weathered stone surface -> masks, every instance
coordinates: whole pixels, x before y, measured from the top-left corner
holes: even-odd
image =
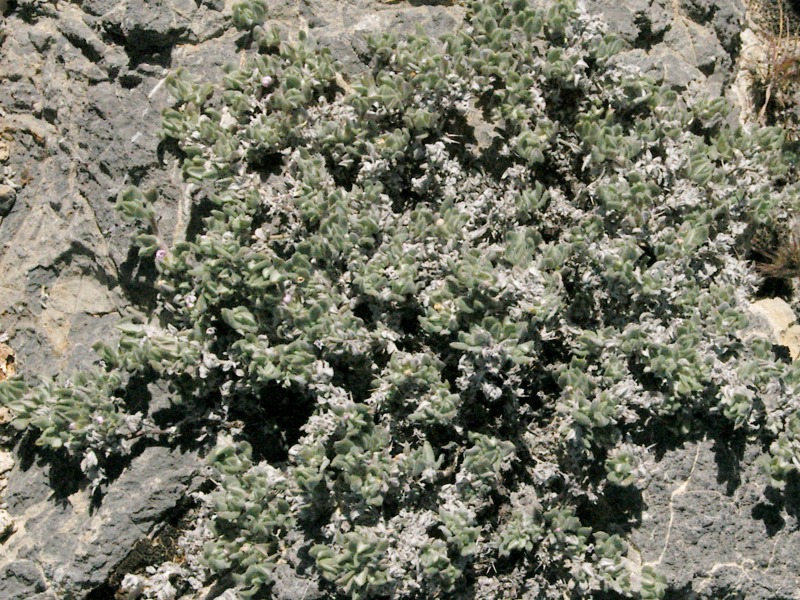
[[[603,14],[607,20],[611,31],[619,35],[631,44],[632,50],[622,56],[625,62],[639,65],[648,74],[676,89],[682,90],[693,84],[702,85],[713,95],[723,94],[733,74],[733,61],[738,53],[740,32],[744,21],[744,7],[739,0],[704,0],[677,2],[662,0],[631,0],[624,2],[609,0],[598,0],[587,4],[587,9],[596,14]]]
[[[34,595],[46,591],[46,584],[41,569],[31,560],[19,560],[11,563],[0,569],[0,596],[9,600],[24,600],[34,598]]]
[[[13,187],[4,184],[0,184],[0,217],[7,216],[13,208],[16,200],[16,191]]]
[[[664,0],[631,0],[624,2],[615,2],[611,0],[597,0],[596,2],[587,3],[586,7],[591,13],[603,15],[612,31],[634,46],[649,45],[670,27],[670,15],[669,8],[672,4]]]
[[[76,490],[65,496],[56,497],[46,471],[32,467],[26,471],[21,468],[11,473],[6,498],[9,513],[17,530],[3,545],[6,558],[24,557],[41,565],[46,587],[60,590],[67,597],[77,597],[102,584],[138,541],[147,536],[156,524],[168,514],[194,487],[201,462],[195,454],[159,447],[146,449],[114,483],[106,495],[100,508],[92,511],[88,490]]]
[[[70,43],[83,52],[86,57],[92,62],[100,62],[103,58],[109,49],[107,45],[102,42],[100,38],[86,23],[83,18],[84,14],[81,10],[73,6],[68,6],[63,8],[61,15],[57,23],[58,29]]]
[[[4,475],[10,471],[13,467],[14,463],[13,456],[10,452],[6,451],[0,451],[0,475]],[[5,483],[0,484],[0,491],[5,488]]]
[[[739,334],[743,339],[748,340],[754,337],[760,337],[768,339],[774,344],[786,347],[792,360],[796,360],[800,355],[800,327],[797,323],[797,317],[789,304],[781,298],[765,298],[752,303],[750,307],[751,321],[748,328]]]
[[[216,78],[223,63],[236,60],[236,49],[229,34],[223,50],[200,47],[176,48],[172,56],[135,64],[119,44],[96,24],[87,23],[86,14],[73,5],[64,4],[57,19],[42,19],[30,25],[18,20],[18,27],[10,28],[2,47],[4,59],[0,65],[0,102],[6,114],[0,120],[5,160],[15,191],[5,196],[15,208],[0,224],[0,265],[4,274],[4,285],[0,292],[0,309],[6,316],[2,326],[14,339],[14,346],[27,372],[47,376],[91,361],[90,346],[99,339],[107,339],[128,295],[136,294],[138,261],[129,262],[130,228],[121,225],[111,202],[122,187],[135,181],[162,190],[164,222],[171,223],[176,212],[179,171],[162,167],[158,153],[160,112],[170,101],[163,84],[170,59],[175,67],[185,64]],[[51,273],[41,281],[41,272]]]
[[[8,484],[8,476],[14,465],[13,456],[11,452],[0,450],[0,543],[6,540],[13,532],[15,528],[13,519],[6,509],[4,499],[4,494]],[[0,424],[2,423],[2,419],[0,419]]]
[[[5,541],[13,532],[15,528],[13,519],[8,512],[4,509],[0,509],[0,542]]]
[[[642,562],[653,566],[666,575],[671,589],[682,598],[711,599],[733,597],[761,600],[795,597],[800,585],[800,534],[797,528],[797,490],[788,489],[782,494],[765,489],[764,477],[754,462],[762,451],[758,444],[731,444],[729,440],[702,439],[670,450],[660,459],[652,455],[644,466],[648,476],[642,496],[641,524],[631,533],[631,541],[640,552]]]
[[[102,27],[114,35],[121,36],[127,49],[137,53],[153,53],[182,41],[190,39],[192,21],[198,5],[190,0],[169,0],[162,2],[149,2],[141,0],[135,0],[123,2],[110,2],[99,0],[84,3],[84,9],[89,13],[100,17]]]
[[[698,23],[710,23],[719,41],[725,50],[734,57],[738,55],[741,44],[740,36],[744,24],[745,8],[743,0],[684,0],[680,3],[687,16]]]

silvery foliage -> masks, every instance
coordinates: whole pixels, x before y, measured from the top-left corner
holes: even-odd
[[[593,525],[590,508],[612,490],[643,485],[643,445],[716,427],[763,438],[769,449],[762,460],[769,483],[779,489],[800,464],[799,369],[778,359],[769,343],[739,339],[758,280],[746,258],[748,230],[798,209],[795,160],[775,127],[746,132],[726,125],[726,102],[690,91],[681,98],[614,59],[623,44],[568,0],[535,10],[524,0],[495,0],[471,4],[467,26],[444,38],[375,39],[373,71],[357,83],[344,81],[329,53],[301,37],[292,43],[262,26],[267,5],[255,0],[237,6],[233,17],[260,52],[218,86],[197,83],[183,70],[167,81],[177,104],[164,113],[163,132],[184,154],[184,174],[205,216],[200,230],[172,246],[159,236],[152,196],[131,187],[118,200],[123,216],[141,225],[140,254],[158,267],[159,308],[148,322],[123,321],[119,345],[97,347],[104,365],[70,383],[29,386],[15,379],[1,389],[20,429],[31,428],[41,444],[81,456],[96,480],[109,455],[126,453],[137,438],[167,439],[186,431],[210,437],[228,431],[210,455],[219,488],[209,501],[214,537],[204,548],[204,564],[214,572],[234,575],[239,596],[264,597],[280,564],[332,597],[395,598],[473,597],[542,598],[582,597],[603,590],[632,597],[657,598],[665,593],[663,577],[637,562],[624,538]],[[166,427],[151,415],[127,413],[131,384],[162,380],[182,420]]]

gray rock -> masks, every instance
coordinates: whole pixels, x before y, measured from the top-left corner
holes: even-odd
[[[328,47],[342,66],[343,72],[350,77],[363,73],[371,58],[368,52],[366,41],[368,37],[390,31],[400,36],[414,33],[418,26],[436,36],[455,30],[463,20],[465,12],[461,7],[429,6],[399,6],[377,10],[365,10],[362,4],[315,3],[303,3],[299,12],[309,25],[311,37],[323,46]],[[290,17],[297,3],[286,1],[278,4],[272,11],[282,20]]]
[[[196,478],[202,463],[195,454],[159,447],[146,449],[113,483],[98,509],[92,511],[88,490],[64,490],[70,494],[56,499],[49,477],[41,469],[31,468],[27,471],[18,468],[10,474],[6,496],[9,512],[18,530],[4,544],[5,556],[12,561],[16,555],[26,557],[24,573],[34,572],[35,562],[42,566],[35,581],[38,591],[54,586],[66,597],[79,597],[103,583],[139,540],[143,539],[197,484]],[[15,561],[5,567],[20,570]],[[5,578],[0,574],[0,587]],[[0,593],[0,598],[9,597]]]
[[[593,14],[602,15],[608,24],[610,31],[618,35],[637,48],[649,48],[656,44],[666,31],[672,27],[673,21],[670,9],[672,3],[665,0],[629,0],[625,2],[616,2],[612,0],[597,0],[586,4],[587,10]]]
[[[675,89],[682,90],[694,83],[707,87],[712,95],[720,95],[731,79],[733,72],[733,60],[738,52],[739,36],[744,18],[744,8],[739,0],[686,0],[681,3],[668,2],[664,0],[631,0],[621,3],[610,0],[599,0],[586,4],[591,13],[604,15],[612,32],[620,36],[632,45],[633,50],[622,55],[626,63],[639,65],[646,73]]]
[[[224,2],[221,0],[212,2],[203,2],[198,8],[192,20],[191,27],[191,31],[193,36],[198,42],[202,42],[219,37],[224,34],[228,26],[228,16],[223,14]]]
[[[81,3],[81,7],[87,14],[102,17],[113,11],[119,11],[123,10],[123,3],[119,0],[85,0]]]
[[[106,52],[107,47],[83,19],[84,13],[75,7],[69,6],[63,9],[57,24],[58,29],[70,43],[82,51],[85,56],[93,62],[99,62],[103,57]]]
[[[120,33],[124,38],[126,49],[137,54],[151,54],[191,39],[193,17],[198,5],[192,0],[168,0],[156,2],[141,0],[132,0],[115,5],[112,9],[102,2],[101,6],[108,9],[101,13],[103,26]],[[102,10],[97,6],[96,11]]]
[[[39,53],[43,53],[47,51],[55,39],[55,35],[50,27],[45,26],[46,23],[38,22],[29,29],[28,36],[31,43]]]
[[[27,560],[19,560],[11,563],[0,569],[0,597],[9,600],[30,600],[34,595],[46,591],[46,586],[43,575],[40,569],[34,562]]]
[[[5,217],[10,213],[16,201],[16,191],[13,187],[4,184],[0,184],[0,217]]]
[[[678,590],[687,598],[712,599],[730,596],[759,600],[795,597],[800,585],[800,533],[797,529],[796,503],[788,490],[784,501],[779,494],[765,494],[764,477],[755,463],[763,449],[754,443],[738,448],[723,440],[709,440],[689,443],[669,451],[660,460],[653,457],[645,467],[649,476],[642,498],[645,507],[641,524],[631,535],[631,541],[640,552],[643,563],[650,564],[666,575],[671,589]]]
[[[644,73],[654,78],[658,83],[662,83],[676,90],[685,90],[693,83],[705,80],[704,74],[694,65],[684,59],[678,54],[666,47],[660,46],[648,52],[637,50],[625,53],[619,60],[624,63],[638,65]]]
[[[687,16],[700,24],[710,23],[718,39],[727,52],[732,55],[738,54],[740,41],[740,35],[745,19],[745,8],[742,0],[682,0],[681,4]]]

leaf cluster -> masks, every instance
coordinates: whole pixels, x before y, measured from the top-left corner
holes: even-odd
[[[160,307],[147,321],[123,320],[118,344],[97,347],[104,369],[72,384],[30,386],[15,380],[0,384],[0,395],[20,428],[29,428],[41,443],[95,456],[96,461],[127,452],[125,441],[150,434],[149,415],[132,431],[129,381],[159,381],[181,419],[221,438],[210,459],[218,470],[213,540],[206,548],[206,564],[221,574],[232,573],[243,596],[267,595],[281,561],[316,581],[331,598],[433,598],[468,592],[478,597],[578,597],[604,592],[649,599],[664,595],[664,579],[649,567],[636,568],[623,537],[606,532],[581,510],[615,487],[640,486],[640,443],[718,426],[765,440],[763,466],[774,487],[800,468],[799,367],[782,362],[769,345],[740,339],[758,276],[743,257],[747,227],[799,207],[794,158],[777,127],[746,131],[728,126],[722,100],[678,96],[614,58],[625,45],[568,0],[535,9],[524,0],[471,3],[466,26],[437,40],[420,33],[399,41],[388,35],[372,40],[373,70],[352,85],[343,81],[331,56],[304,35],[292,43],[263,28],[265,5],[253,1],[236,7],[233,20],[259,38],[258,54],[212,87],[179,70],[167,81],[177,103],[163,114],[163,134],[182,148],[186,182],[202,185],[211,208],[195,237],[161,248],[152,199],[132,188],[119,197],[122,216],[140,223],[142,256],[155,252]],[[496,582],[490,593],[475,582]]]

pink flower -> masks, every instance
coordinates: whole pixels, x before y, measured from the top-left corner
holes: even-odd
[[[270,88],[274,84],[274,80],[271,76],[267,75],[267,76],[262,77],[261,82],[262,87],[266,89]]]
[[[155,255],[155,259],[156,261],[160,261],[164,259],[165,258],[167,254],[167,250],[166,250],[162,248],[158,249]]]

